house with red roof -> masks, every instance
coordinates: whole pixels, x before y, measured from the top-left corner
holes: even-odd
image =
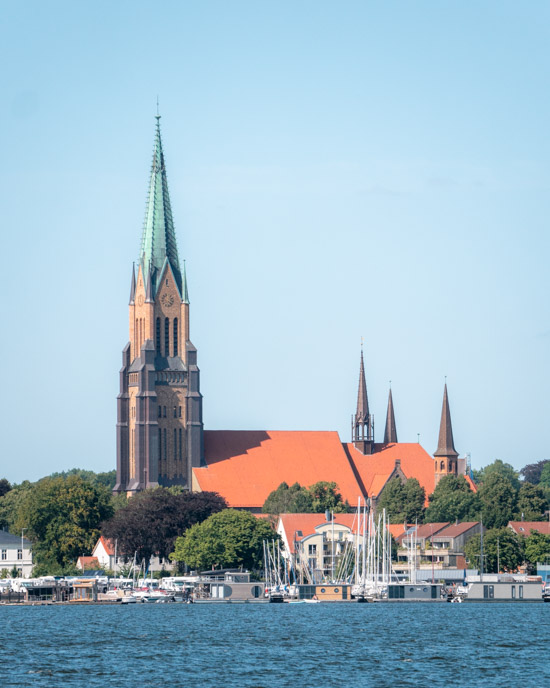
[[[550,535],[550,522],[546,521],[510,521],[507,526],[518,535],[528,537],[532,530],[545,535]]]

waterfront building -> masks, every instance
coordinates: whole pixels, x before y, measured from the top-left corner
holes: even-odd
[[[425,490],[426,501],[443,475],[465,475],[474,490],[464,459],[459,458],[454,443],[447,389],[445,384],[438,445],[433,457],[418,443],[398,442],[393,393],[389,391],[383,442],[376,442],[373,416],[369,410],[363,350],[360,359],[357,405],[352,419],[351,442],[344,442],[334,431],[236,431],[226,430],[204,431],[197,352],[190,339],[189,298],[184,264],[180,262],[170,201],[160,129],[160,118],[157,114],[153,157],[138,267],[132,267],[129,306],[129,341],[123,351],[117,410],[117,478],[114,491],[131,495],[148,487],[178,485],[194,491],[214,491],[223,496],[230,506],[259,512],[269,494],[283,482],[308,486],[320,481],[336,482],[343,497],[354,508],[359,499],[370,498],[374,507],[388,481],[395,477],[403,481],[415,477]]]
[[[10,576],[13,569],[17,569],[19,577],[30,578],[33,566],[32,549],[32,543],[26,538],[21,536],[13,535],[3,530],[0,530],[0,571],[7,571]]]
[[[96,559],[99,563],[99,568],[112,571],[117,575],[120,571],[121,567],[131,564],[133,559],[133,552],[126,555],[118,550],[116,543],[104,536],[100,536],[92,551],[92,558]],[[170,560],[154,556],[150,558],[148,570],[154,572],[165,570],[170,571],[174,569],[175,565]]]
[[[482,527],[480,522],[464,522],[462,523],[429,523],[418,526],[414,534],[414,539],[417,549],[416,557],[420,568],[431,569],[432,565],[438,568],[451,568],[466,569],[467,563],[464,554],[464,548],[467,541],[473,536],[480,533]],[[408,549],[410,537],[410,529],[396,537],[398,545],[398,562],[404,563],[408,561]]]

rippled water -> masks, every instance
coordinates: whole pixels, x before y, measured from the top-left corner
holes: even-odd
[[[369,686],[525,686],[531,688],[550,686],[550,604],[343,604],[307,605],[171,605],[0,607],[0,686],[49,686],[181,686],[257,688]]]

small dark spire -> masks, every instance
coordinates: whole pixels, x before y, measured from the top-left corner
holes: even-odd
[[[359,377],[358,392],[357,407],[355,419],[356,423],[368,423],[369,411],[368,400],[365,376],[364,365],[363,349],[361,349],[360,368]]]
[[[454,445],[450,411],[448,399],[447,386],[445,382],[440,428],[437,451],[434,454],[435,457],[458,457],[458,453],[455,449]]]
[[[384,437],[384,444],[396,443],[398,442],[396,428],[391,388],[390,387],[388,401],[387,413]]]
[[[134,304],[135,299],[136,285],[135,268],[135,264],[133,264],[132,269],[131,286],[130,297],[129,301],[130,305]]]
[[[352,420],[352,428],[353,442],[356,448],[360,450],[363,454],[371,454],[373,450],[374,439],[373,424],[373,418],[369,413],[369,409],[364,366],[363,348],[361,348],[361,353],[358,392],[356,413]]]

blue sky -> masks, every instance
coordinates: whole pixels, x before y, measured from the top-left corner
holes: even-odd
[[[101,471],[115,467],[115,419],[121,351],[128,338],[127,307],[131,265],[138,255],[152,149],[157,94],[180,257],[186,258],[191,304],[191,337],[199,352],[206,429],[337,430],[346,441],[357,392],[360,340],[364,337],[368,392],[380,440],[391,379],[399,441],[420,441],[431,454],[436,449],[444,379],[447,375],[456,449],[479,467],[499,458],[517,466],[550,457],[549,386],[550,320],[548,262],[550,238],[549,36],[550,6],[547,2],[279,2],[34,2],[1,4],[2,84],[0,182],[2,202],[3,283],[1,356],[3,363],[1,474],[16,482],[76,466]]]

